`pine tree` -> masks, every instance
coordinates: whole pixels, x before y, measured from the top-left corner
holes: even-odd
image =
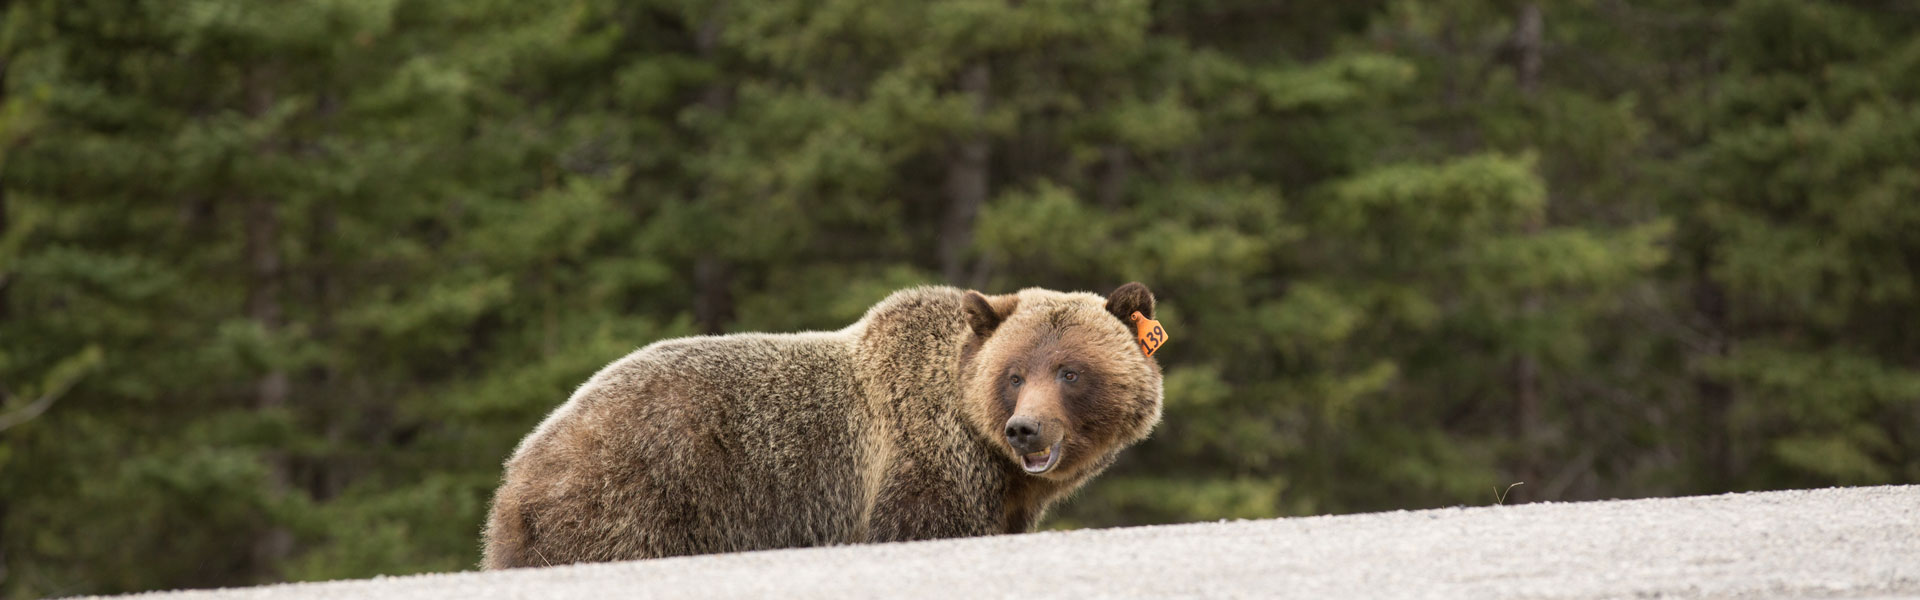
[[[1714,341],[1694,366],[1726,399],[1707,416],[1722,447],[1707,448],[1726,486],[1734,488],[1892,483],[1920,476],[1920,444],[1908,434],[1920,392],[1919,347],[1914,345],[1915,261],[1920,243],[1913,235],[1920,211],[1911,201],[1920,189],[1913,166],[1920,149],[1920,94],[1909,74],[1920,62],[1912,15],[1896,16],[1844,3],[1742,2],[1728,13],[1722,46],[1728,69],[1714,82],[1716,94],[1702,118],[1712,134],[1680,166],[1692,175],[1674,174],[1673,208],[1693,234],[1689,277],[1698,281],[1698,316]]]
[[[0,596],[30,597],[470,568],[486,504],[512,445],[595,369],[645,343],[686,334],[840,328],[894,289],[936,281],[1002,293],[1029,286],[1104,291],[1131,279],[1151,285],[1174,341],[1158,354],[1167,374],[1165,424],[1047,522],[1058,527],[1920,480],[1913,272],[1920,135],[1920,22],[1888,1],[1595,2],[1315,3],[1061,0],[512,2],[433,0],[127,3],[98,0],[8,2],[0,29]]]

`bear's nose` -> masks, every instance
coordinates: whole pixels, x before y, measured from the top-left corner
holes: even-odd
[[[1024,453],[1038,452],[1046,449],[1042,434],[1043,430],[1041,422],[1034,418],[1025,416],[1015,416],[1008,421],[1004,432],[1009,443],[1017,452]]]

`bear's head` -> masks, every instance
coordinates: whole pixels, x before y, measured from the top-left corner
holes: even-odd
[[[1162,377],[1158,364],[1135,342],[1135,314],[1153,319],[1155,299],[1146,286],[1136,282],[1123,285],[1105,298],[1089,293],[1066,293],[1030,288],[1016,294],[989,296],[967,291],[964,304],[975,339],[964,365],[966,406],[973,427],[1027,474],[1067,482],[1103,470],[1123,448],[1144,438],[1161,417]]]

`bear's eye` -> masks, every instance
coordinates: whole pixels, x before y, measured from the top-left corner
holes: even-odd
[[[1010,384],[1016,387],[1020,386],[1023,382],[1023,378],[1018,375],[1010,375]]]
[[[1076,381],[1078,377],[1077,373],[1071,370],[1062,369],[1060,373],[1060,378],[1065,381],[1070,382]]]

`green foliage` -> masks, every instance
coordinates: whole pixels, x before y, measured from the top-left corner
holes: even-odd
[[[0,597],[28,597],[469,569],[501,463],[522,436],[600,366],[650,341],[699,333],[838,329],[896,288],[940,282],[1002,292],[1033,286],[1103,292],[1132,279],[1153,287],[1172,340],[1164,350],[1167,419],[1155,434],[1048,519],[1048,527],[1089,527],[1469,504],[1535,501],[1920,481],[1920,268],[1920,17],[1879,1],[1587,2],[938,1],[689,2],[373,0],[236,1],[21,0],[4,6],[0,61]],[[1536,8],[1544,24],[1536,41],[1522,27]]]

